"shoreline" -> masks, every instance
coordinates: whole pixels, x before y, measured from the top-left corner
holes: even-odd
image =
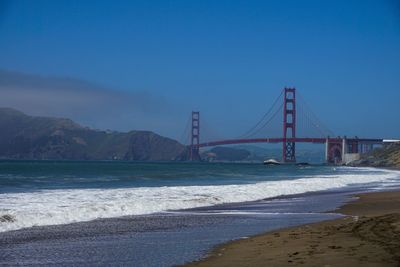
[[[385,191],[355,194],[356,200],[348,202],[332,212],[346,215],[346,217],[270,231],[247,238],[232,241],[216,246],[204,259],[183,265],[188,267],[197,266],[263,266],[267,265],[274,266],[295,266],[299,265],[308,266],[340,265],[349,266],[399,266],[400,262],[400,188],[392,191]]]
[[[271,231],[278,232],[282,229],[335,219],[342,216],[335,212],[337,208],[353,199],[354,195],[374,190],[374,184],[369,187],[361,186],[353,186],[314,191],[296,194],[284,195],[247,202],[241,202],[193,208],[163,213],[159,213],[140,216],[129,216],[99,219],[91,221],[59,225],[39,226],[0,233],[0,263],[27,265],[49,262],[57,264],[75,263],[79,265],[84,262],[88,264],[93,263],[97,260],[102,262],[102,266],[132,263],[144,266],[179,266],[204,257],[212,248],[231,241],[258,235]],[[147,254],[149,250],[153,251],[152,255]],[[90,254],[90,258],[81,256]]]
[[[18,230],[0,233],[0,265],[24,265],[28,266],[43,264],[67,266],[72,265],[81,265],[114,266],[177,266],[201,258],[216,245],[245,236],[250,236],[270,230],[304,224],[338,217],[337,215],[324,213],[337,207],[344,202],[348,192],[322,192],[272,200],[234,203],[229,205],[211,206],[162,214],[119,217],[60,225],[31,227]]]

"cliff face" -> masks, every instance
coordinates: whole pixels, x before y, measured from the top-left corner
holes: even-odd
[[[369,153],[362,155],[361,159],[350,163],[349,165],[354,166],[362,166],[385,167],[393,167],[400,168],[400,143],[393,143],[380,148],[375,149]]]
[[[57,159],[80,160],[109,160],[113,159],[126,160],[153,160],[157,161],[166,160],[174,160],[180,157],[183,152],[185,147],[176,141],[156,134],[148,131],[133,131],[125,133],[117,132],[110,132],[95,130],[83,127],[69,119],[29,116],[16,110],[7,108],[0,108],[0,158],[15,159]]]

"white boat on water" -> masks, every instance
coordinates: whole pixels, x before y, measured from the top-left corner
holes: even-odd
[[[281,165],[281,163],[274,159],[267,159],[269,160],[264,160],[263,164],[266,165]]]

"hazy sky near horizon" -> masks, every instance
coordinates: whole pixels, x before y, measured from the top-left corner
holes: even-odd
[[[129,114],[102,119],[107,109],[127,112],[131,109],[116,109],[112,105],[129,105],[129,101],[95,104],[103,111],[96,114],[96,109],[85,110],[88,114],[71,113],[72,118],[95,127],[127,130],[145,128],[173,137],[180,136],[192,109],[202,111],[202,120],[220,136],[237,136],[252,126],[268,108],[284,86],[295,86],[321,120],[337,135],[355,135],[369,137],[400,137],[400,2],[395,0],[301,1],[290,0],[276,1],[102,1],[10,1],[0,0],[0,69],[42,76],[68,77],[88,81],[106,88],[107,94],[115,94],[121,99],[139,99],[135,105],[149,106],[129,119]],[[62,104],[47,109],[27,110],[42,115],[69,115],[65,105],[62,112],[57,110]],[[25,100],[17,103],[23,89],[14,88],[6,93],[13,105],[20,107]],[[43,97],[41,101],[52,101],[50,97]],[[71,92],[79,94],[80,90],[72,88]]]

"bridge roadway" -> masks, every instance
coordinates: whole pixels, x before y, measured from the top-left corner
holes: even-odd
[[[216,141],[201,143],[198,146],[199,148],[204,147],[216,146],[221,145],[239,144],[250,143],[280,143],[286,141],[286,142],[305,143],[325,144],[327,142],[328,138],[286,138],[286,140],[283,138],[251,138],[249,139],[232,139]],[[357,142],[355,143],[372,144],[382,144],[383,139],[374,139],[352,138],[346,138],[346,141],[350,143]],[[329,141],[333,143],[341,143],[344,138],[329,138]]]

